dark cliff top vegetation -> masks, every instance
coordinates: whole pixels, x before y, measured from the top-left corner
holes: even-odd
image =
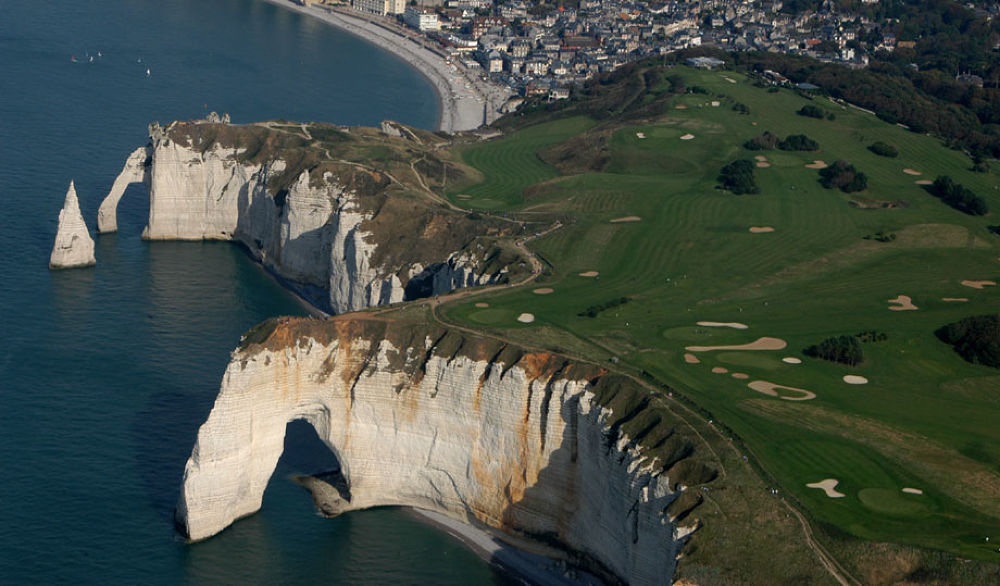
[[[944,326],[935,331],[935,335],[944,342],[952,346],[958,354],[967,361],[976,364],[981,364],[995,368],[1000,368],[1000,314],[988,314],[968,317],[956,322]]]

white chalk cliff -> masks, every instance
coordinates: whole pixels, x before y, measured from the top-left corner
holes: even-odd
[[[99,231],[116,231],[116,207],[128,184],[141,182],[149,185],[149,219],[142,235],[149,239],[192,240],[210,239],[233,240],[244,244],[252,255],[321,307],[339,313],[443,293],[458,287],[494,283],[505,279],[508,268],[484,264],[491,247],[468,238],[449,251],[436,250],[433,243],[441,241],[440,233],[410,234],[411,243],[404,243],[391,234],[392,222],[377,217],[388,208],[403,206],[383,193],[390,183],[386,174],[341,161],[324,161],[325,168],[311,172],[308,167],[291,169],[279,149],[272,157],[249,157],[239,141],[252,131],[252,139],[288,138],[262,126],[244,127],[202,122],[150,126],[150,144],[132,153],[99,210]],[[431,226],[448,213],[471,225],[464,215],[440,209],[429,210],[421,209]],[[204,137],[206,129],[237,136],[229,142]],[[391,254],[382,249],[393,246],[406,252]],[[297,145],[293,157],[310,147]],[[275,188],[276,178],[280,178],[280,188]]]
[[[50,258],[49,269],[61,269],[91,266],[96,264],[94,252],[94,242],[83,219],[73,181],[71,181],[59,217],[58,228]]]
[[[176,516],[179,526],[193,540],[205,539],[261,508],[262,494],[282,452],[287,422],[306,419],[338,459],[348,491],[314,490],[322,510],[332,513],[389,505],[406,505],[439,512],[463,521],[482,524],[516,535],[563,546],[572,560],[613,583],[669,584],[680,548],[695,523],[682,527],[670,507],[688,484],[706,481],[704,470],[692,482],[690,448],[652,408],[636,384],[591,365],[576,365],[554,355],[524,352],[494,341],[425,328],[404,327],[373,319],[304,320],[284,318],[253,329],[231,359],[218,397],[186,465]],[[641,444],[636,437],[651,430],[664,435]]]

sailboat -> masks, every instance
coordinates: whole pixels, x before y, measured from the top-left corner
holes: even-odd
[[[147,77],[151,75],[151,72],[149,68],[147,68],[146,71],[146,75]]]

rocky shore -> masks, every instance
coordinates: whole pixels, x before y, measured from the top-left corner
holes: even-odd
[[[439,98],[441,109],[437,129],[447,132],[455,132],[474,129],[499,117],[498,111],[509,96],[503,89],[480,80],[474,72],[467,71],[458,63],[449,63],[444,55],[428,49],[424,44],[422,36],[417,33],[396,25],[389,20],[346,9],[315,6],[303,6],[288,0],[265,0],[273,4],[313,17],[363,39],[399,57],[419,71],[432,83]]]

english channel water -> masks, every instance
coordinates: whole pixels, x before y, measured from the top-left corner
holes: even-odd
[[[272,315],[305,313],[302,306],[235,245],[224,243],[143,242],[140,238],[148,207],[143,188],[129,188],[119,210],[119,234],[98,236],[95,268],[50,273],[47,262],[67,185],[74,179],[85,217],[94,231],[97,208],[129,153],[145,143],[148,122],[203,117],[208,110],[231,113],[234,123],[278,118],[372,125],[387,117],[430,129],[439,110],[430,83],[399,59],[324,24],[258,0],[99,0],[52,3],[0,0],[0,506],[0,583],[176,584],[183,583],[499,584],[509,581],[453,538],[393,509],[352,513],[333,520],[317,517],[307,494],[289,476],[320,471],[332,463],[309,427],[292,424],[284,455],[264,497],[263,510],[208,541],[189,545],[174,531],[172,517],[185,461],[215,398],[229,355],[245,329]]]

